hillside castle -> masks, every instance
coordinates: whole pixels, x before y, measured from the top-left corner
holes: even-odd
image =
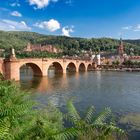
[[[37,51],[44,52],[55,53],[59,53],[63,52],[62,49],[56,47],[52,45],[48,45],[34,44],[28,43],[28,44],[24,50],[26,52],[32,52]]]

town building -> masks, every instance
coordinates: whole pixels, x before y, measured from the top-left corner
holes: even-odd
[[[140,56],[130,56],[129,59],[130,61],[135,62],[140,62]]]
[[[117,63],[122,64],[125,60],[127,58],[127,54],[125,54],[124,45],[122,38],[120,38],[120,42],[118,47],[115,53],[109,53],[101,54],[101,64],[104,65],[112,65],[113,62],[119,62]]]

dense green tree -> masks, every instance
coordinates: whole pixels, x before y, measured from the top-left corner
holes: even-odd
[[[139,68],[140,66],[140,62],[139,61],[135,61],[127,60],[128,61],[124,61],[123,64],[124,65],[129,68]]]

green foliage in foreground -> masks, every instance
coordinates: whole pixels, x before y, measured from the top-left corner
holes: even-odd
[[[25,140],[48,139],[52,139],[52,135],[59,132],[59,131],[63,130],[63,126],[62,117],[61,113],[55,108],[51,106],[48,107],[50,108],[42,109],[34,109],[36,105],[25,92],[20,91],[19,89],[13,82],[9,81],[1,81],[0,84],[0,140]]]
[[[68,112],[66,115],[67,120],[69,120],[73,125],[76,130],[78,130],[78,134],[76,137],[76,139],[81,140],[114,140],[119,138],[121,139],[125,139],[125,135],[124,131],[119,128],[115,125],[115,122],[111,121],[111,109],[109,108],[105,108],[102,112],[97,115],[95,115],[95,109],[92,105],[87,111],[87,113],[86,113],[84,118],[81,118],[79,114],[71,101],[69,101],[67,106],[68,110]]]
[[[67,107],[68,110],[66,114],[61,113],[59,109],[51,105],[41,107],[32,101],[30,96],[26,93],[20,90],[18,86],[12,81],[0,81],[0,140],[70,140],[74,139],[81,140],[102,140],[117,139],[118,137],[124,139],[124,131],[119,128],[110,120],[111,112],[110,108],[107,108],[102,112],[96,116],[94,114],[95,110],[94,107],[89,108],[84,119],[82,119],[71,101],[68,102]],[[64,119],[71,122],[71,127],[64,127]]]

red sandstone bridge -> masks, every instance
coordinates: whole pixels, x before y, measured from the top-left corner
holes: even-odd
[[[4,59],[0,59],[0,71],[6,78],[7,79],[13,79],[17,81],[20,80],[20,71],[21,67],[27,65],[25,66],[30,66],[32,68],[34,76],[46,76],[48,75],[48,71],[51,66],[53,66],[54,67],[56,72],[67,73],[67,71],[73,71],[77,72],[82,71],[86,71],[93,70],[93,69],[95,65],[93,62],[93,61],[80,60],[62,59],[54,59],[48,58],[36,59],[32,58],[28,59],[18,59],[14,57],[15,58]]]

